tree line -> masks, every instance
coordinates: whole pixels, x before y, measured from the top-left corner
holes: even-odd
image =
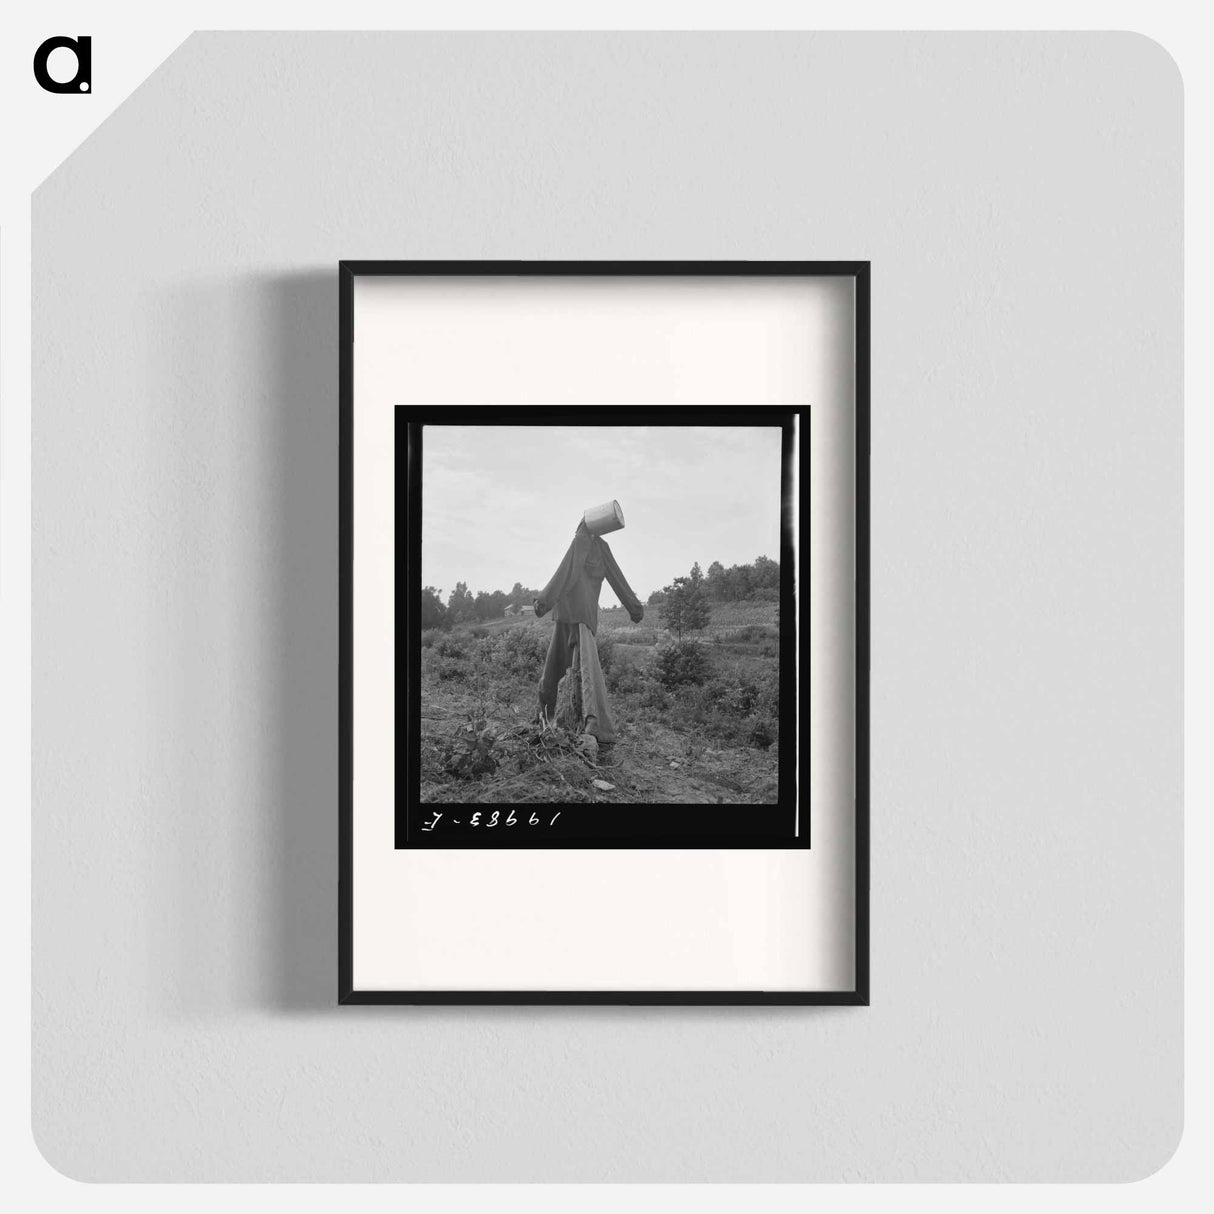
[[[733,602],[747,600],[779,601],[780,587],[780,563],[765,556],[758,556],[752,563],[725,568],[719,560],[711,563],[706,574],[702,572],[699,563],[695,563],[689,576],[698,586],[708,600],[718,602]],[[660,604],[673,587],[668,586],[651,594],[648,603]]]
[[[684,600],[690,597],[696,605],[691,612],[691,618],[699,619],[701,601],[779,600],[780,568],[778,561],[760,555],[750,564],[725,567],[718,560],[711,563],[705,575],[697,561],[687,577],[677,578],[669,585],[652,593],[646,602],[651,605],[661,605],[673,596]],[[502,618],[508,606],[530,605],[540,592],[517,581],[510,591],[470,591],[466,582],[460,581],[443,602],[441,590],[428,586],[423,588],[421,596],[421,628],[446,627],[460,623],[482,622]],[[704,624],[681,622],[683,629],[694,630]]]
[[[697,632],[707,627],[710,621],[710,605],[712,601],[766,600],[779,602],[779,564],[765,557],[759,557],[753,564],[725,569],[720,562],[713,562],[706,576],[697,561],[687,576],[676,577],[671,584],[650,595],[649,604],[657,604],[662,622],[682,640],[684,632]]]
[[[466,582],[460,581],[449,595],[445,605],[441,598],[441,590],[428,586],[423,588],[421,598],[421,627],[425,628],[450,626],[458,623],[479,622],[502,618],[507,606],[529,604],[539,596],[539,590],[523,586],[517,581],[511,591],[470,592]]]

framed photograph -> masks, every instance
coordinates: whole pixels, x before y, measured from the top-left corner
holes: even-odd
[[[340,264],[340,1003],[868,1003],[868,570],[869,268],[866,262],[344,262]]]

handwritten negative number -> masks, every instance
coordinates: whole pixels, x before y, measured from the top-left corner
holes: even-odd
[[[482,821],[483,811],[474,812],[468,822],[469,826],[492,828],[500,824],[511,826],[517,825],[520,820],[513,809],[510,809],[503,820],[500,811],[491,811],[487,820]],[[436,829],[443,814],[434,810],[432,816],[420,826],[423,832],[431,832]],[[543,824],[537,813],[532,811],[527,819],[527,824],[534,827]],[[554,826],[562,811],[557,811],[547,823],[549,827]],[[463,824],[459,819],[452,819],[452,825],[458,826]]]

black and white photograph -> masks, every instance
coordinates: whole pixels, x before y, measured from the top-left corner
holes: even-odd
[[[397,409],[398,537],[420,538],[420,562],[398,562],[397,653],[417,655],[398,672],[397,752],[412,746],[417,762],[397,765],[416,777],[398,788],[398,847],[452,840],[486,846],[603,840],[617,847],[631,838],[689,845],[749,837],[771,846],[808,843],[808,805],[796,805],[797,726],[795,466],[799,435],[796,413],[740,409],[517,411],[444,410],[427,416]]]

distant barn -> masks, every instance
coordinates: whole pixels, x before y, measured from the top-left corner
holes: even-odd
[[[504,615],[508,617],[513,616],[518,614],[518,606],[513,604],[508,604],[504,610]]]
[[[518,614],[527,615],[529,614],[534,615],[534,606],[530,604],[520,605],[518,609]]]

